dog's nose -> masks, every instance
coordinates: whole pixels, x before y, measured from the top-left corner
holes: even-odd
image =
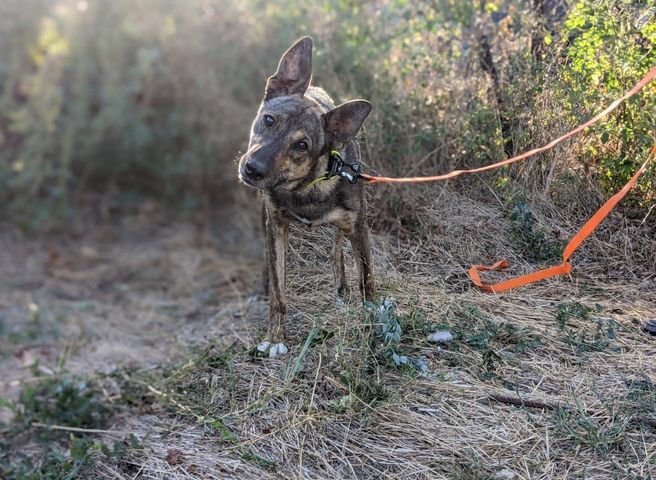
[[[264,177],[266,173],[264,166],[260,163],[253,159],[249,159],[244,166],[244,172],[248,178],[254,180],[258,180]]]

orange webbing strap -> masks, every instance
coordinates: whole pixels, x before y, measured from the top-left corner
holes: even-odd
[[[360,174],[361,178],[369,183],[393,183],[397,184],[408,183],[421,183],[445,180],[457,177],[464,174],[468,174],[479,173],[499,168],[503,166],[511,164],[552,148],[559,143],[568,138],[580,132],[586,128],[596,123],[602,118],[614,110],[622,103],[637,93],[648,83],[656,77],[656,65],[633,88],[620,98],[616,100],[605,109],[583,124],[547,144],[506,160],[493,164],[482,167],[466,170],[456,170],[446,174],[434,176],[420,177],[407,177],[399,178],[375,176],[364,174]]]
[[[570,257],[580,245],[596,228],[600,223],[613,209],[635,184],[642,174],[646,171],[648,164],[656,154],[656,145],[653,146],[645,161],[625,186],[605,203],[584,225],[576,234],[568,244],[563,253],[563,264],[551,267],[518,277],[507,280],[491,285],[482,283],[479,273],[483,271],[500,270],[507,268],[510,263],[504,260],[490,266],[473,265],[468,272],[473,283],[486,292],[498,293],[558,275],[568,275],[571,271]]]

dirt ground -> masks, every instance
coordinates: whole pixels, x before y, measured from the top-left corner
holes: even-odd
[[[147,211],[113,222],[104,222],[74,234],[35,237],[27,236],[14,229],[7,228],[0,238],[0,269],[2,273],[0,305],[5,335],[22,341],[3,345],[11,353],[2,356],[3,394],[12,389],[25,374],[25,368],[38,360],[46,372],[64,351],[67,369],[75,373],[94,371],[107,372],[121,366],[150,366],[178,360],[188,352],[189,345],[220,335],[249,342],[251,328],[238,313],[246,308],[254,291],[253,272],[260,267],[252,250],[245,253],[236,251],[236,245],[222,244],[211,234],[184,220],[170,221],[160,212],[153,219]],[[231,314],[224,314],[229,305]]]
[[[656,282],[652,238],[640,234],[642,226],[614,216],[576,259],[573,279],[558,278],[503,295],[488,295],[471,288],[465,272],[470,263],[510,258],[516,274],[537,268],[507,238],[513,226],[504,211],[449,193],[422,209],[419,216],[428,235],[416,241],[377,234],[372,237],[381,294],[396,298],[403,334],[398,350],[427,361],[427,372],[418,374],[383,363],[371,368],[363,351],[366,315],[355,296],[346,308],[335,305],[328,255],[330,236],[326,230],[294,229],[289,259],[290,355],[282,359],[254,360],[246,353],[262,338],[268,306],[257,292],[261,265],[253,223],[227,214],[210,229],[150,208],[63,235],[33,236],[6,225],[0,234],[0,397],[14,401],[23,387],[64,369],[71,374],[103,377],[119,371],[155,372],[168,367],[175,373],[162,383],[149,385],[149,406],[121,405],[116,392],[107,392],[107,400],[119,406],[107,427],[95,435],[102,441],[133,433],[144,447],[126,459],[129,467],[100,457],[92,470],[95,478],[637,478],[653,478],[656,471],[656,338],[641,331],[641,323],[656,316]],[[208,345],[235,353],[219,367],[197,361],[197,350]],[[332,333],[330,339],[306,351],[302,346],[313,326]],[[453,343],[437,346],[426,341],[426,333],[443,328],[454,334]],[[549,235],[566,238],[574,229],[543,221]],[[220,418],[231,438],[207,430],[209,415]],[[11,409],[2,408],[0,420],[11,422]],[[180,452],[180,459],[171,462],[171,452]]]

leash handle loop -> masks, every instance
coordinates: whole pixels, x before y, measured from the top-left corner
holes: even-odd
[[[656,154],[656,145],[654,145],[643,164],[624,187],[604,204],[583,226],[570,241],[563,252],[563,262],[559,265],[554,266],[494,284],[486,284],[481,281],[480,272],[486,271],[501,270],[509,267],[509,263],[503,260],[490,266],[474,265],[468,271],[469,276],[473,283],[482,290],[487,292],[498,293],[559,275],[569,275],[572,268],[569,259],[583,241],[589,237],[600,223],[635,184],[640,177],[646,170],[648,164]],[[376,176],[364,174],[359,174],[360,178],[369,183],[391,183],[395,184],[418,183],[423,183],[447,180],[465,174],[479,173],[496,169],[525,159],[534,155],[551,149],[558,144],[591,126],[613,111],[624,102],[635,95],[646,85],[656,77],[656,65],[646,75],[627,92],[589,120],[547,144],[506,160],[482,167],[465,170],[457,170],[441,175],[422,177],[404,177],[400,178]]]
[[[656,155],[656,145],[654,145],[645,161],[623,188],[603,204],[597,211],[581,228],[570,241],[563,252],[563,260],[561,264],[493,284],[486,284],[481,281],[480,272],[502,270],[510,266],[509,261],[503,260],[490,266],[474,265],[468,271],[469,276],[473,283],[482,290],[491,293],[498,293],[529,284],[558,275],[569,275],[572,268],[569,258],[578,248],[594,231],[598,226],[631,189],[646,170],[649,163]]]

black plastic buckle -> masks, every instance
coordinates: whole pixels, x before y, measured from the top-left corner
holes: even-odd
[[[352,184],[356,183],[360,175],[360,164],[356,162],[351,163],[344,161],[339,152],[335,150],[330,152],[330,159],[328,167],[328,177],[339,176],[348,180]],[[346,167],[350,168],[351,172],[344,169]]]

